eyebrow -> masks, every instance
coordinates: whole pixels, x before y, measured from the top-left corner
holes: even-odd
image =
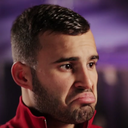
[[[59,59],[52,63],[59,63],[71,61],[78,61],[79,59],[79,57],[75,57],[63,58],[63,57]],[[99,60],[99,55],[92,55],[89,60],[94,60],[95,59]]]
[[[64,58],[63,57],[54,62],[52,63],[58,63],[71,61],[76,61],[80,59],[78,57],[74,57]]]
[[[94,55],[90,57],[90,60],[96,59],[99,60],[99,55]]]

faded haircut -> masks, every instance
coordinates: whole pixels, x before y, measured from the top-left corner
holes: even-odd
[[[71,35],[73,36],[85,33],[90,29],[90,26],[86,19],[85,20],[82,16],[75,12],[67,8],[56,5],[45,4],[43,5],[39,5],[31,7],[25,10],[22,14],[17,17],[12,26],[11,31],[11,39],[12,51],[13,61],[16,62],[18,61],[23,62],[31,66],[35,65],[36,63],[36,57],[38,53],[38,51],[44,46],[42,45],[41,45],[38,38],[39,34],[43,34],[44,32],[49,31],[54,33],[58,33],[62,34]]]

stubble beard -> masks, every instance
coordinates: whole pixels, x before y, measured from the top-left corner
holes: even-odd
[[[68,108],[64,106],[62,106],[60,101],[59,100],[58,101],[59,97],[57,98],[49,94],[47,91],[40,82],[37,77],[36,72],[33,68],[31,71],[32,75],[33,89],[33,94],[35,105],[35,109],[39,111],[44,116],[52,118],[59,121],[63,123],[70,124],[76,124],[84,122],[89,120],[93,116],[95,109],[95,105],[82,105],[82,106],[78,108],[74,108],[70,107]]]

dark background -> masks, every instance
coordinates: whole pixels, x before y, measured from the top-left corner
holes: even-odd
[[[17,16],[25,9],[31,6],[39,4],[44,3],[58,4],[72,9],[77,12],[83,16],[89,21],[91,25],[91,29],[94,35],[97,47],[98,52],[100,56],[100,59],[97,68],[99,76],[98,89],[98,95],[97,114],[95,119],[95,123],[100,125],[106,128],[128,128],[128,120],[127,122],[128,116],[128,1],[126,0],[66,0],[9,0],[0,0],[0,125],[6,122],[14,116],[17,106],[19,99],[20,93],[20,87],[15,84],[11,76],[11,68],[12,62],[10,40],[10,30],[12,23]]]

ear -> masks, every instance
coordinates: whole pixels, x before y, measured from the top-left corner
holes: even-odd
[[[28,89],[32,90],[32,77],[30,67],[20,62],[17,62],[12,65],[11,73],[13,78],[16,83],[17,84],[22,87]]]

